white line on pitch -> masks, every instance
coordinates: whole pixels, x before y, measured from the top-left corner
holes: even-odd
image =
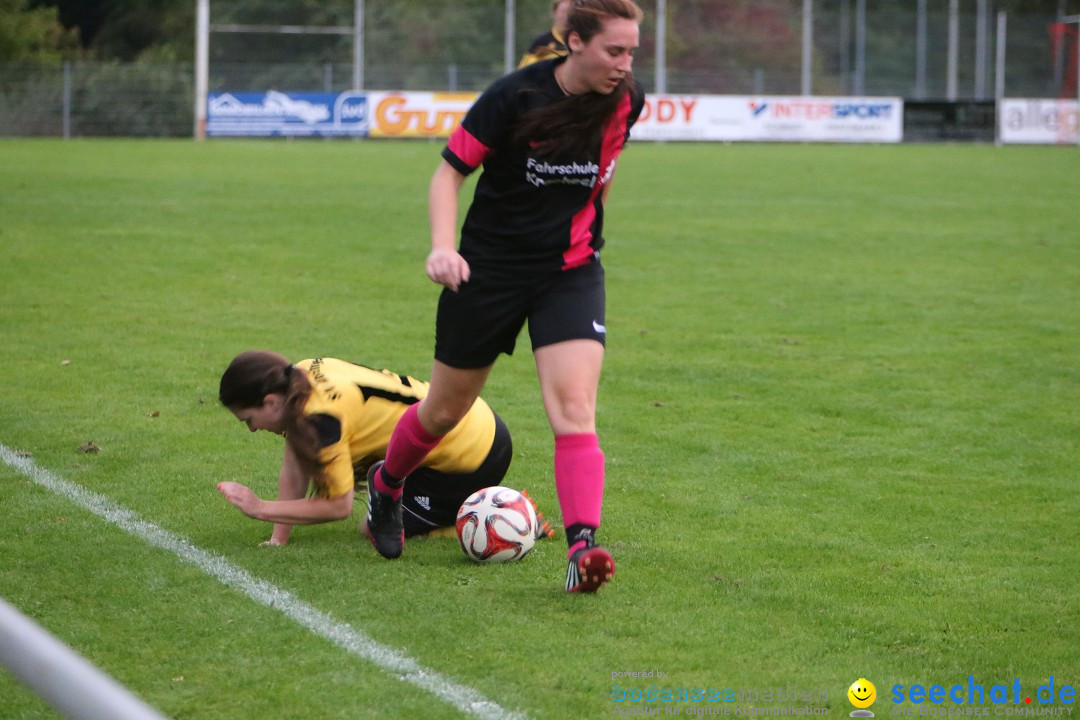
[[[38,466],[0,443],[0,459],[39,485],[61,496],[150,544],[173,553],[186,562],[193,564],[225,585],[243,593],[253,600],[279,611],[306,628],[358,657],[371,662],[402,680],[427,691],[466,714],[486,720],[523,720],[526,716],[508,711],[479,693],[419,664],[413,659],[399,651],[376,642],[361,631],[320,611],[288,592],[254,576],[223,557],[195,546],[189,540],[141,519],[133,512],[115,503],[110,499],[65,480]]]

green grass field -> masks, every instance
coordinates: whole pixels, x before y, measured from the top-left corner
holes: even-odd
[[[790,705],[766,698],[768,689],[812,690],[834,720],[852,711],[845,690],[860,677],[878,686],[877,716],[893,715],[892,686],[1019,683],[1033,699],[1037,686],[1080,684],[1080,522],[1080,244],[1076,208],[1080,187],[1076,149],[967,146],[634,145],[625,152],[607,211],[608,349],[598,418],[608,466],[603,537],[619,563],[615,581],[594,597],[565,596],[563,540],[543,544],[518,565],[474,567],[449,538],[411,541],[402,561],[384,562],[356,533],[359,511],[348,521],[297,529],[287,548],[258,548],[270,526],[247,520],[218,496],[216,482],[241,479],[266,496],[275,493],[281,439],[247,432],[215,401],[219,374],[237,351],[261,346],[297,359],[326,354],[427,377],[437,290],[422,274],[427,247],[426,188],[440,144],[367,142],[7,141],[0,144],[0,444],[44,472],[102,496],[428,669],[498,705],[498,713],[535,718],[599,718],[647,706],[669,715]],[[171,718],[479,718],[312,630],[45,487],[20,465],[0,462],[0,595]],[[497,365],[485,395],[515,433],[516,456],[507,483],[530,491],[557,526],[559,512],[550,470],[552,443],[526,343]],[[616,703],[613,686],[646,689],[650,685],[760,691],[756,702]],[[0,671],[0,718],[55,718],[44,702]],[[612,675],[655,670],[663,679]]]

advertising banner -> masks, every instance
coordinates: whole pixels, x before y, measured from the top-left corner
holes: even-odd
[[[1003,143],[1028,144],[1080,144],[1080,104],[1072,100],[1032,99],[1003,99],[999,114],[1000,138]]]
[[[647,95],[645,107],[632,132],[634,139],[650,141],[718,141],[859,142],[892,143],[902,141],[904,108],[899,98],[678,95]],[[260,93],[213,93],[208,97],[207,136],[347,136],[389,138],[446,138],[454,131],[479,94],[472,92],[402,92],[286,93],[271,91]],[[1075,136],[1075,109],[1072,122]]]
[[[252,93],[236,92],[212,93],[208,95],[206,132],[208,136],[366,136],[368,132],[367,103],[364,93],[357,92],[331,93],[288,93],[269,91]]]
[[[903,109],[903,138],[905,142],[976,142],[993,143],[996,138],[996,128],[997,110],[995,101],[916,101],[906,100]]]
[[[632,131],[632,138],[643,140],[710,141],[864,142],[895,143],[902,140],[903,102],[900,98],[677,95],[648,95],[642,115]]]
[[[370,136],[385,138],[446,138],[452,133],[478,96],[477,92],[368,92],[368,100],[371,111]]]

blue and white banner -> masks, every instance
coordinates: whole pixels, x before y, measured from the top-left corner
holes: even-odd
[[[365,93],[351,91],[340,93],[288,93],[269,91],[264,93],[226,92],[208,94],[206,136],[354,136],[367,137],[369,130],[367,97]]]

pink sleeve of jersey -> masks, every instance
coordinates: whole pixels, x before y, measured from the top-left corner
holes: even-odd
[[[478,168],[491,153],[491,149],[482,143],[462,126],[459,126],[450,137],[448,144],[448,148],[459,160],[472,169]]]

